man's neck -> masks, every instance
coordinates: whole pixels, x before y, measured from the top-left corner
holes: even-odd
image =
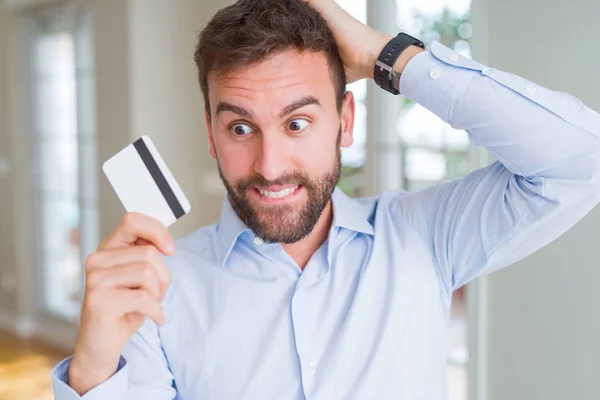
[[[292,244],[282,244],[283,249],[290,255],[302,270],[303,270],[312,256],[325,241],[327,239],[333,218],[332,201],[330,200],[320,216],[311,233],[306,237],[300,241]]]

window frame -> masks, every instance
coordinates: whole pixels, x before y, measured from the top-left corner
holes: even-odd
[[[26,97],[26,112],[28,145],[30,209],[28,228],[29,234],[29,249],[36,249],[29,256],[29,288],[35,289],[27,291],[28,302],[31,306],[30,330],[39,338],[62,348],[71,348],[76,337],[79,316],[68,318],[49,309],[44,302],[45,276],[43,254],[42,221],[41,165],[40,148],[38,142],[39,132],[35,124],[39,114],[36,105],[37,87],[38,83],[35,67],[36,58],[35,46],[39,33],[40,20],[47,17],[64,19],[67,29],[73,36],[75,71],[75,104],[78,169],[77,176],[78,190],[76,200],[77,208],[80,212],[79,226],[82,232],[86,223],[83,211],[86,200],[81,190],[83,175],[97,174],[95,170],[82,172],[82,166],[87,167],[88,162],[81,163],[83,143],[79,140],[82,135],[82,120],[81,115],[85,113],[92,121],[90,132],[86,132],[92,142],[92,151],[97,159],[98,147],[95,123],[95,88],[93,50],[93,23],[90,12],[83,1],[73,0],[39,5],[25,9],[20,13],[22,41],[24,50],[23,62],[26,72],[24,86]],[[88,91],[85,95],[90,96],[88,104],[89,109],[83,112],[80,100],[82,94],[80,70],[78,62],[80,26],[78,24],[81,18],[88,18],[88,24],[86,28],[91,49],[91,59],[88,66],[91,70],[92,83],[88,87]],[[88,242],[86,249],[80,248],[79,260],[81,267],[81,279],[78,297],[83,298],[84,280],[84,263],[90,246]],[[93,189],[97,201],[99,193],[98,181]],[[99,222],[95,221],[95,236],[99,237]],[[99,204],[95,202],[96,217],[99,221]],[[91,164],[97,164],[94,159]]]

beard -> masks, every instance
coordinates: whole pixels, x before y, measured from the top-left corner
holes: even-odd
[[[331,198],[333,192],[340,178],[341,168],[341,153],[339,144],[341,140],[341,127],[340,125],[336,146],[337,151],[333,168],[319,177],[312,177],[301,171],[294,171],[283,175],[275,180],[267,180],[261,174],[256,174],[233,183],[229,183],[223,174],[217,158],[217,163],[220,176],[227,191],[230,203],[244,223],[260,238],[267,243],[277,243],[290,244],[300,241],[311,233],[318,220]],[[267,187],[291,184],[298,185],[306,190],[307,199],[303,205],[281,205],[259,206],[253,204],[248,197],[250,191],[257,187]]]

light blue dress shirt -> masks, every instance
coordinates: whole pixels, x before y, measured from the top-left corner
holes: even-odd
[[[69,358],[58,365],[53,373],[55,399],[117,400],[128,399],[160,400],[173,399],[300,399],[323,400],[371,399],[446,400],[446,337],[452,291],[476,277],[514,263],[560,236],[600,202],[600,116],[570,95],[546,89],[520,77],[482,65],[434,41],[429,50],[411,59],[401,77],[402,94],[427,108],[455,128],[466,130],[473,144],[485,147],[499,161],[463,177],[414,193],[391,191],[374,198],[353,200],[337,189],[333,196],[333,221],[328,238],[302,271],[278,244],[263,244],[239,219],[225,200],[220,221],[179,240],[177,254],[167,259],[174,278],[164,302],[166,324],[159,328],[149,319],[125,346],[119,368],[113,376],[80,398],[68,385]]]

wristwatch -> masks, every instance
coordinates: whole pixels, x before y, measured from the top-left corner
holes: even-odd
[[[424,49],[425,47],[423,42],[405,33],[401,32],[386,45],[379,56],[374,68],[374,79],[378,86],[395,95],[400,94],[399,88],[400,80],[400,74],[393,71],[393,66],[400,55],[405,49],[412,45],[418,46]]]

